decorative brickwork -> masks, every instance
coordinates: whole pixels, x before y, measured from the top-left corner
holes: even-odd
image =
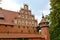
[[[21,10],[19,12],[9,11],[10,10],[0,9],[0,40],[18,40],[18,39],[24,38],[22,40],[25,40],[26,39],[27,40],[28,39],[28,40],[49,40],[48,23],[45,21],[43,17],[42,21],[40,22],[40,25],[39,25],[40,28],[42,28],[37,31],[37,26],[38,26],[37,20],[35,19],[35,16],[32,14],[31,10],[28,9],[28,5],[24,4],[24,8],[21,8]],[[45,25],[44,27],[43,25]],[[44,23],[46,23],[44,24]],[[39,31],[39,30],[41,30]],[[26,38],[28,38],[26,39]],[[40,31],[41,31],[41,32]],[[39,32],[40,32],[40,33]]]

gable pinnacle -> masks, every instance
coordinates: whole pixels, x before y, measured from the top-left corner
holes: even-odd
[[[44,18],[44,14],[42,12],[42,18]]]

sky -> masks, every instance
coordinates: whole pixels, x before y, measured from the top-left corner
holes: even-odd
[[[50,4],[49,6],[50,0],[2,0],[1,5],[0,3],[0,7],[2,7],[4,9],[14,11],[19,11],[20,9],[21,8],[22,8],[24,4],[27,4],[28,5],[30,10],[31,10],[33,15],[35,15],[35,19],[39,20],[38,21],[38,24],[42,18],[41,19],[42,15],[43,12],[44,16],[49,14],[50,12],[49,8],[50,10]]]

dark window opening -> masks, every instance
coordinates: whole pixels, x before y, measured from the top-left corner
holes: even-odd
[[[34,30],[34,27],[33,28]]]
[[[36,32],[34,29],[34,34]]]
[[[17,27],[20,28],[20,26]]]
[[[12,24],[11,27],[14,27]]]
[[[4,18],[2,17],[0,17],[0,20],[4,20]]]
[[[23,30],[21,30],[21,33],[23,33]]]
[[[4,26],[7,27],[7,25]]]
[[[29,28],[28,25],[27,28]]]
[[[30,30],[27,31],[30,33]]]
[[[22,27],[25,28],[25,26]]]

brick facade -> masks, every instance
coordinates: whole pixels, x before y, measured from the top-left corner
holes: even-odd
[[[46,27],[44,27],[42,26],[41,30],[42,32],[41,33],[37,32],[37,29],[36,28],[38,24],[36,18],[35,20],[34,14],[33,16],[31,10],[28,9],[28,5],[25,4],[23,9],[22,7],[21,10],[18,12],[11,11],[3,9],[0,8],[0,40],[17,40],[19,38],[28,38],[30,40],[49,40],[50,39],[49,34],[48,28],[45,24]],[[46,33],[45,34],[45,32],[46,32]]]

